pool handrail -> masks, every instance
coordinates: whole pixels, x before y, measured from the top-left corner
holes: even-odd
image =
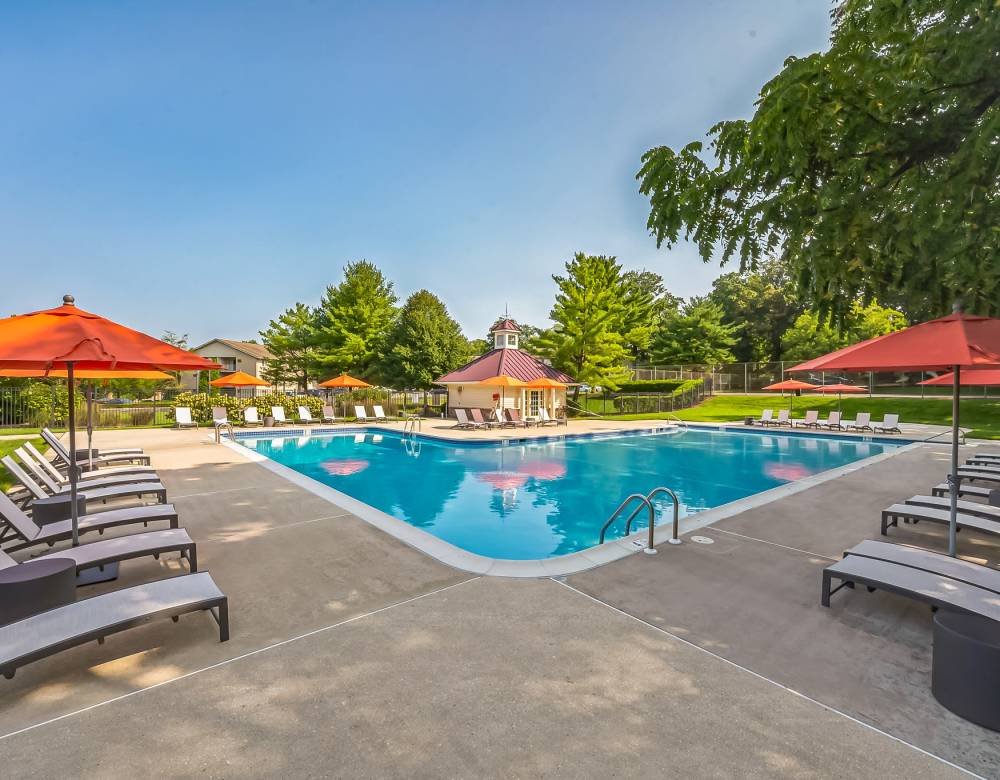
[[[651,527],[654,521],[654,510],[651,503],[647,497],[640,493],[635,493],[628,496],[609,517],[602,527],[599,537],[599,544],[603,544],[605,540],[605,535],[608,528],[628,505],[633,501],[637,499],[645,505],[649,513],[649,519]]]
[[[668,540],[669,544],[678,545],[682,543],[679,537],[679,499],[673,490],[664,486],[660,486],[653,489],[646,497],[652,506],[653,497],[660,493],[665,493],[671,496],[673,507],[672,537]],[[654,525],[650,522],[647,546],[644,551],[649,554],[655,554],[654,537]],[[626,537],[629,533],[632,520],[638,515],[640,507],[633,512],[626,521],[625,530]]]

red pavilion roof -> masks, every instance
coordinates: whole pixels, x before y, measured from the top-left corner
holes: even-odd
[[[501,375],[505,375],[527,382],[546,377],[565,384],[577,384],[573,378],[545,364],[536,357],[517,349],[508,348],[493,350],[479,357],[462,367],[435,380],[437,384],[454,383],[471,383]]]

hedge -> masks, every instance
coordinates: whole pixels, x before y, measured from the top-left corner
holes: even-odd
[[[306,406],[314,417],[321,417],[324,400],[313,396],[288,396],[281,394],[271,394],[250,398],[239,398],[227,395],[211,395],[190,392],[179,394],[173,401],[174,406],[190,407],[193,420],[198,423],[212,424],[212,407],[220,406],[225,408],[229,420],[240,423],[243,419],[243,410],[251,405],[256,405],[260,417],[271,416],[271,406],[283,406],[287,420],[295,420],[298,416],[298,405]]]
[[[671,393],[686,383],[699,380],[687,380],[675,379],[673,380],[645,380],[631,381],[620,383],[619,388],[617,392],[628,393],[644,392],[657,393]]]

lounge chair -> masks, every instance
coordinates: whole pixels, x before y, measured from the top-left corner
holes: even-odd
[[[902,433],[902,432],[898,425],[899,419],[899,414],[885,414],[881,423],[877,423],[873,425],[873,432],[892,433]]]
[[[150,458],[139,450],[120,451],[110,450],[94,455],[93,462],[96,468],[108,465],[126,463],[134,463],[140,465],[150,465]],[[70,453],[50,430],[46,428],[41,428],[41,435],[52,450],[56,459],[67,466],[70,464]],[[77,451],[77,464],[84,469],[89,468],[90,459],[85,451]]]
[[[507,418],[515,427],[528,427],[534,423],[521,418],[520,411],[515,408],[506,408],[504,411]]]
[[[957,503],[957,510],[962,513],[974,516],[1000,521],[1000,506],[996,506],[972,501],[966,501],[959,499]],[[932,508],[950,510],[950,496],[935,496],[915,495],[905,501],[905,503]]]
[[[275,426],[286,425],[288,424],[288,420],[286,419],[284,407],[282,406],[271,406],[271,415],[274,421]]]
[[[910,504],[900,504],[896,503],[882,511],[881,520],[881,535],[887,535],[889,527],[894,526],[898,527],[899,520],[915,523],[923,521],[945,525],[950,525],[950,509],[937,509],[925,506]],[[1000,521],[988,519],[960,511],[956,517],[957,529],[965,528],[988,535],[1000,536]]]
[[[492,421],[496,427],[502,428],[507,427],[515,427],[515,425],[504,417],[503,411],[499,408],[494,408],[492,411]]]
[[[469,419],[465,409],[461,408],[457,408],[453,410],[458,422],[454,427],[457,429],[476,429],[486,427]]]
[[[228,419],[227,411],[225,407],[215,406],[212,410],[213,425],[216,427],[232,425]]]
[[[378,405],[373,405],[373,416],[377,422],[388,422],[390,418],[384,413],[382,406]]]
[[[972,457],[978,460],[994,462],[1000,465],[1000,454],[988,452],[981,453],[977,453]]]
[[[110,456],[133,454],[144,455],[144,450],[140,447],[128,447],[126,448],[106,448],[99,450],[100,454]],[[42,429],[42,434],[43,438],[47,435],[55,438],[54,434],[47,427]],[[78,458],[90,457],[84,454],[87,451],[83,451],[78,454]]]
[[[872,540],[866,540],[844,552],[844,557],[854,555],[891,562],[934,573],[1000,594],[1000,571],[974,562],[913,546]]]
[[[853,588],[855,584],[865,585],[871,590],[881,589],[941,608],[983,616],[994,621],[1000,621],[1000,603],[994,590],[972,584],[958,577],[970,578],[974,575],[963,567],[956,567],[953,576],[890,560],[868,557],[862,554],[851,554],[822,570],[821,606],[830,607],[830,596],[845,586]],[[934,566],[948,562],[938,560],[948,556],[935,556]],[[842,582],[835,588],[831,587],[833,578]],[[976,575],[991,571],[985,567],[977,567],[983,570]],[[997,578],[985,576],[991,583]],[[954,563],[964,563],[956,559],[949,559]]]
[[[178,429],[187,428],[198,428],[198,424],[193,420],[190,407],[175,407],[175,423],[174,427]]]
[[[850,430],[861,431],[866,430],[873,431],[872,427],[870,423],[870,413],[866,412],[861,412],[856,415],[856,419],[854,421],[845,423],[845,427]]]
[[[298,405],[298,422],[305,424],[314,424],[318,422],[315,418],[313,418],[309,409],[306,406]]]
[[[772,422],[773,416],[773,409],[764,409],[762,412],[760,417],[754,420],[755,423],[766,427],[768,425]]]
[[[482,414],[481,408],[470,408],[469,412],[472,422],[478,427],[494,428],[498,424],[491,420],[486,420]]]
[[[72,538],[71,519],[39,525],[4,494],[0,494],[0,544],[8,553],[42,544],[49,545]],[[178,517],[175,507],[170,504],[155,505],[114,509],[94,514],[83,515],[78,518],[78,530],[80,535],[94,531],[101,533],[110,528],[142,523],[144,527],[153,522],[168,522],[172,529],[178,528]]]
[[[69,491],[69,478],[52,468],[52,472],[27,452],[24,447],[19,447],[14,450],[14,454],[20,459],[21,463],[35,479],[35,481],[47,488],[53,494]],[[89,472],[78,481],[78,488],[86,489],[144,482],[158,481],[159,477],[153,472],[123,473],[108,475],[98,472]],[[47,463],[43,457],[42,462]]]
[[[835,412],[831,411],[825,421],[818,421],[817,428],[824,427],[830,430],[836,429],[841,430],[843,429],[842,418],[842,414],[839,410]]]
[[[109,564],[142,557],[152,556],[156,558],[165,553],[178,552],[182,558],[187,559],[192,572],[197,571],[197,558],[196,545],[184,528],[172,528],[104,539],[36,556],[28,560],[66,558],[75,562],[77,574],[87,569],[100,568]],[[0,550],[0,570],[18,565],[18,561]]]
[[[539,408],[539,420],[538,424],[541,426],[548,425],[553,425],[558,426],[567,424],[565,418],[554,418],[549,415],[547,409],[543,406]]]
[[[769,422],[765,423],[766,427],[771,425],[776,426],[791,425],[790,413],[790,409],[779,409],[777,418],[772,418]]]
[[[261,426],[262,424],[257,407],[254,404],[243,408],[244,426],[251,427]]]
[[[974,481],[979,480],[989,482],[1000,482],[1000,469],[996,469],[985,466],[959,466],[958,473],[962,480]]]
[[[150,466],[124,465],[86,472],[80,472],[79,477],[81,483],[88,482],[118,475],[146,474],[148,479],[158,479],[155,470]],[[25,441],[23,447],[53,478],[59,480],[65,478],[68,470],[65,466],[60,470],[55,463],[49,460],[40,452],[34,446],[30,441]]]
[[[218,624],[221,642],[229,639],[228,600],[206,571],[164,579],[103,594],[52,609],[0,627],[0,673],[9,680],[20,667],[75,646],[95,640],[102,642],[107,636],[161,617],[170,617],[176,621],[181,614],[208,609]]]
[[[345,422],[344,418],[340,418],[336,416],[334,408],[330,405],[323,405],[322,422],[327,423]]]
[[[808,428],[811,427],[818,428],[820,424],[818,420],[818,410],[807,410],[804,419],[800,420],[793,420],[792,425],[795,427],[804,427]]]
[[[356,421],[363,423],[373,421],[373,418],[368,415],[366,410],[364,406],[360,405],[356,405],[354,406]]]
[[[91,487],[83,485],[78,485],[78,495],[83,497],[87,500],[105,500],[127,497],[133,497],[140,498],[145,495],[152,494],[156,495],[159,503],[166,503],[166,490],[162,483],[155,481],[110,485],[98,487]],[[27,491],[33,499],[44,499],[52,495],[69,494],[69,487],[48,492],[16,463],[11,456],[4,456],[0,461]]]
[[[989,499],[990,496],[994,489],[986,486],[973,485],[966,482],[962,482],[959,487],[959,498],[968,496],[978,498]],[[931,490],[933,496],[937,497],[950,496],[951,490],[951,486],[946,482],[934,486]]]

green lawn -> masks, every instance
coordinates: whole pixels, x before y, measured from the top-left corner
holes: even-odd
[[[858,412],[871,412],[873,420],[880,420],[885,413],[898,413],[902,422],[948,425],[951,421],[951,399],[931,398],[891,398],[845,397],[841,403],[845,419],[853,419]],[[749,416],[759,417],[764,408],[787,408],[789,399],[776,394],[774,397],[733,395],[715,396],[694,407],[675,412],[676,416],[684,420],[721,422],[728,421],[740,421]],[[992,400],[970,399],[962,401],[960,423],[972,438],[1000,439],[1000,401]],[[838,399],[811,395],[793,398],[793,417],[803,417],[806,410],[813,409],[819,410],[822,416],[837,408]],[[614,419],[670,419],[673,415],[664,413],[648,415],[619,415]]]
[[[40,452],[45,453],[48,447],[41,438],[37,438],[29,440],[24,439],[16,440],[0,440],[0,457],[11,454],[16,448],[23,445],[26,441],[30,441]],[[0,467],[0,490],[5,491],[11,487],[14,481],[12,476],[6,470]]]

